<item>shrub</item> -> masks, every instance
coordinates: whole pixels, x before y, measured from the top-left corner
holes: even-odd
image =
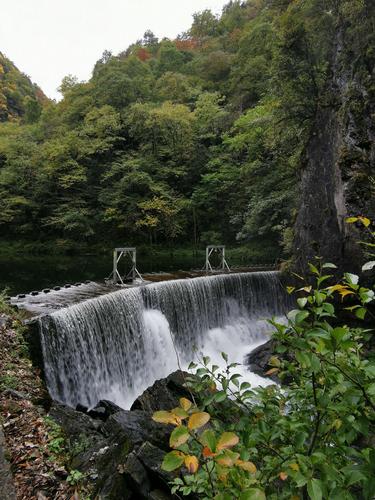
[[[167,471],[179,470],[180,474],[171,482],[172,492],[184,495],[194,494],[203,499],[229,500],[294,499],[302,498],[339,500],[361,498],[370,500],[375,490],[375,451],[373,445],[375,422],[375,361],[364,354],[366,344],[372,334],[371,330],[357,326],[357,322],[372,315],[369,305],[375,300],[373,290],[360,286],[358,276],[346,272],[342,281],[330,286],[329,281],[333,276],[328,274],[335,266],[329,263],[323,264],[318,260],[317,265],[311,264],[310,269],[314,277],[314,287],[303,281],[298,289],[289,288],[289,292],[298,294],[298,307],[287,315],[287,321],[283,323],[274,318],[269,321],[274,330],[273,337],[277,343],[276,354],[270,358],[268,375],[274,374],[287,384],[253,388],[235,372],[236,364],[230,364],[223,352],[226,368],[222,371],[205,356],[197,366],[194,362],[189,366],[196,373],[187,380],[196,401],[181,399],[179,408],[154,413],[153,420],[175,425],[170,438],[171,451],[164,458],[162,468]],[[355,318],[352,326],[338,321],[337,314],[340,307]]]

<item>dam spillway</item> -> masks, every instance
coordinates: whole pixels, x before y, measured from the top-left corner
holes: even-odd
[[[166,376],[180,366],[184,368],[202,352],[210,356],[216,364],[220,364],[220,352],[225,351],[231,361],[242,362],[244,357],[253,348],[267,339],[268,325],[263,319],[286,313],[288,299],[283,289],[277,272],[256,272],[220,275],[162,282],[115,291],[56,311],[39,319],[45,374],[48,388],[52,398],[74,407],[79,403],[89,407],[94,406],[100,399],[108,399],[125,408],[129,408],[136,397],[156,380]],[[260,382],[255,375],[248,373],[248,378],[256,384]]]

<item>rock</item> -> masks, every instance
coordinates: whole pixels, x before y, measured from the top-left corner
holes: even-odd
[[[37,296],[39,293],[39,291],[32,291],[30,294],[30,295],[35,296]]]
[[[44,290],[43,288],[43,293],[47,293],[46,294],[50,292],[51,290],[49,288],[45,288]]]
[[[267,342],[259,346],[249,353],[246,357],[245,365],[248,365],[250,370],[256,374],[264,377],[266,372],[271,368],[268,363],[270,358],[274,355],[275,351],[275,343],[272,339]],[[272,380],[277,380],[277,377],[271,375]]]
[[[106,400],[101,400],[95,407],[87,412],[89,416],[95,419],[99,419],[105,421],[112,415],[120,411],[123,411],[123,409],[110,401]]]
[[[162,450],[157,447],[146,441],[139,449],[137,453],[137,457],[142,463],[148,471],[152,480],[152,484],[154,485],[158,484],[162,489],[166,488],[168,492],[169,490],[168,483],[178,474],[177,472],[173,473],[169,473],[161,469],[162,462],[166,452]]]
[[[5,451],[5,441],[3,431],[0,425],[0,498],[3,500],[16,500],[16,495],[9,464],[6,458]]]
[[[17,391],[13,389],[6,389],[3,394],[6,396],[10,396],[16,399],[25,400],[23,399],[28,399],[28,396],[25,394],[21,392]]]
[[[292,361],[292,356],[287,352],[281,354],[276,352],[276,342],[272,339],[267,342],[257,347],[247,355],[245,363],[248,365],[250,370],[258,375],[268,378],[282,385],[287,385],[291,383],[292,379],[291,375],[284,375],[281,381],[277,374],[270,375],[264,374],[273,367],[268,364],[271,357],[277,355],[278,358],[289,361]]]
[[[87,415],[55,401],[52,404],[49,415],[52,418],[61,426],[68,436],[78,436],[83,433],[87,435],[98,432],[100,425],[98,422]]]
[[[174,427],[154,422],[151,418],[151,414],[140,410],[134,410],[130,411],[122,410],[108,417],[106,422],[102,425],[101,429],[104,435],[108,437],[113,441],[121,442],[127,439],[131,442],[133,448],[137,448],[147,441],[165,450],[169,450],[169,436]]]
[[[11,318],[5,315],[4,315],[0,317],[0,328],[5,328],[11,324]]]
[[[125,475],[126,481],[129,486],[131,490],[137,493],[138,497],[144,498],[148,498],[151,489],[151,485],[145,468],[138,458],[134,452],[131,452],[128,456],[124,466],[119,466],[119,471]]]
[[[57,291],[61,290],[61,287],[60,286],[56,286],[52,288],[54,289],[53,290]]]
[[[76,411],[84,413],[87,413],[89,409],[85,406],[79,403],[76,406]]]
[[[92,458],[88,465],[91,465],[91,474],[94,469],[98,476],[95,482],[93,494],[93,498],[97,498],[109,500],[118,500],[134,498],[140,498],[133,495],[133,491],[128,484],[128,479],[124,473],[124,465],[126,464],[130,450],[130,445],[126,438],[124,441],[118,441],[98,451]]]
[[[144,391],[144,393],[136,399],[131,408],[131,410],[142,410],[151,414],[156,411],[161,410],[168,410],[179,405],[178,404],[179,398],[184,397],[191,399],[190,393],[183,385],[185,382],[185,377],[191,375],[186,372],[176,371],[164,379],[158,380],[150,387]]]
[[[173,497],[169,494],[167,494],[160,490],[154,490],[152,491],[151,491],[148,497],[151,500],[171,500]]]

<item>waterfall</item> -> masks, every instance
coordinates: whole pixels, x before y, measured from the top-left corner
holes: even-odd
[[[125,408],[129,408],[134,400],[157,379],[162,378],[178,368],[177,351],[180,364],[184,368],[202,352],[209,355],[217,365],[223,363],[219,352],[226,351],[231,361],[242,362],[245,355],[261,342],[265,341],[268,328],[264,318],[285,313],[287,301],[276,272],[260,272],[221,275],[163,282],[119,290],[57,311],[39,319],[46,380],[51,397],[74,407],[79,403],[91,407],[101,399],[108,399]],[[259,377],[246,371],[247,379],[256,384],[260,383]]]

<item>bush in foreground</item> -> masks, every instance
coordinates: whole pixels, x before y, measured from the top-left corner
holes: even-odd
[[[236,363],[229,364],[226,354],[222,354],[227,366],[225,370],[210,364],[209,357],[203,357],[199,364],[190,363],[196,374],[187,381],[191,388],[191,401],[181,398],[180,407],[168,411],[159,411],[152,416],[155,421],[175,425],[170,437],[171,452],[165,455],[162,468],[167,471],[176,471],[176,478],[171,482],[172,492],[182,495],[196,494],[197,498],[223,500],[297,499],[302,498],[340,500],[363,498],[370,500],[375,490],[375,457],[374,440],[375,418],[375,360],[364,353],[373,331],[355,325],[372,314],[369,308],[374,300],[373,290],[360,286],[358,276],[347,273],[340,283],[328,286],[334,264],[319,264],[309,266],[315,278],[315,287],[305,283],[298,289],[290,288],[289,293],[298,292],[298,308],[289,312],[285,324],[273,319],[269,322],[274,329],[273,337],[277,342],[277,354],[269,359],[269,375],[275,374],[288,384],[254,388],[235,373]],[[355,317],[354,326],[343,324],[336,317],[340,302],[340,298],[346,313]]]

